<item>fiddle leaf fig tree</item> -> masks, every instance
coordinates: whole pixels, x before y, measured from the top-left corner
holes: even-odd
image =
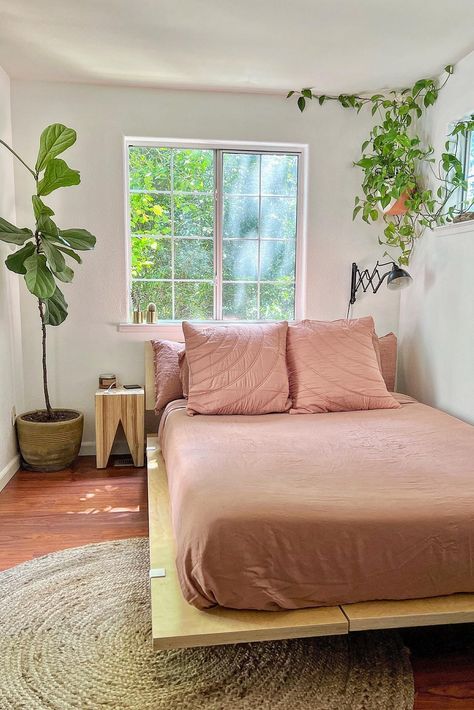
[[[474,128],[474,114],[454,125],[448,137],[439,161],[434,156],[434,150],[415,130],[416,120],[421,118],[424,112],[437,101],[439,94],[455,69],[452,65],[447,65],[443,80],[439,82],[433,79],[420,79],[411,88],[368,96],[343,94],[336,96],[315,94],[311,88],[305,88],[298,92],[290,91],[287,98],[296,95],[298,109],[303,112],[311,102],[322,105],[330,101],[338,102],[343,108],[355,110],[358,114],[364,107],[369,108],[376,122],[361,147],[361,157],[353,164],[362,170],[362,196],[356,196],[353,212],[353,220],[359,215],[367,223],[376,222],[382,214],[384,236],[379,236],[379,243],[400,250],[398,261],[401,265],[407,265],[416,241],[426,229],[452,222],[457,217],[470,214],[474,206],[472,202],[468,204],[463,197],[467,192],[467,183],[460,154],[462,143]],[[395,213],[387,208],[398,199],[404,204]]]
[[[34,223],[34,228],[20,228],[0,217],[0,240],[18,248],[7,257],[5,263],[10,271],[23,275],[28,290],[37,300],[42,332],[42,359],[44,396],[47,421],[54,421],[56,416],[49,399],[46,348],[47,326],[59,326],[68,316],[68,305],[59,284],[73,281],[74,273],[66,259],[81,264],[81,258],[77,252],[93,249],[97,239],[85,229],[60,229],[53,219],[55,212],[41,199],[58,189],[80,184],[80,172],[70,168],[64,160],[57,157],[76,142],[76,131],[61,124],[54,124],[47,127],[41,135],[38,156],[33,169],[6,142],[0,139],[0,145],[9,150],[31,175],[34,180],[35,190],[31,198]]]

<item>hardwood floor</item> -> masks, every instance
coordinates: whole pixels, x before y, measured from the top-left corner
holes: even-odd
[[[91,457],[80,457],[71,469],[56,473],[18,472],[0,494],[0,570],[53,551],[89,543],[148,534],[146,482],[146,469],[120,468],[95,469],[95,459]],[[415,710],[474,710],[474,624],[460,626],[407,629],[402,632],[406,645],[410,648],[417,692]]]
[[[148,536],[146,469],[129,467],[96,470],[94,457],[80,457],[70,469],[55,473],[38,473],[19,471],[0,494],[0,570],[49,552],[90,543],[136,536]]]

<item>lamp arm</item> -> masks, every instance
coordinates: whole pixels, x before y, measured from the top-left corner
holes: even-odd
[[[370,286],[374,295],[378,291],[381,285],[388,276],[390,271],[387,272],[381,277],[378,272],[378,268],[390,265],[395,268],[395,263],[392,261],[381,263],[378,260],[371,274],[367,268],[361,272],[355,262],[352,263],[351,282],[351,291],[350,304],[353,305],[356,300],[356,293],[361,286],[364,292],[366,292]],[[374,280],[377,276],[379,280],[376,286],[374,286]],[[365,278],[367,283],[363,283]]]
[[[372,284],[373,293],[376,294],[382,284],[388,276],[390,272],[391,271],[387,271],[382,277],[381,276],[379,282],[375,288]],[[379,265],[382,266],[384,265]]]

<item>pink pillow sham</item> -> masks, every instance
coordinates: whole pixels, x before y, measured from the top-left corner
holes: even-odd
[[[183,348],[178,357],[180,379],[182,384],[183,397],[187,398],[189,391],[189,369],[185,349]]]
[[[183,397],[183,387],[180,374],[179,359],[180,354],[184,354],[184,343],[164,340],[151,341],[154,355],[155,406],[155,412],[158,414],[169,402]]]
[[[393,332],[392,332],[382,337],[378,338],[378,346],[380,357],[380,367],[387,389],[391,392],[395,391],[397,356],[397,338]]]
[[[287,322],[248,325],[199,327],[184,321],[183,328],[186,346],[186,357],[189,369],[188,414],[236,414],[253,415],[288,411],[290,406],[288,378],[286,364],[286,339],[288,326]]]
[[[380,370],[374,345],[374,323],[372,317],[349,320],[343,320],[331,322],[304,320],[288,327],[287,355],[290,389],[293,405],[290,413],[311,413],[334,412],[375,409],[400,408],[399,404],[388,392]]]

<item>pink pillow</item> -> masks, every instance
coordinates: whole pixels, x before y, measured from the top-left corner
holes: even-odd
[[[373,342],[374,326],[372,317],[358,319],[329,322],[304,320],[288,327],[287,353],[290,387],[290,395],[293,401],[292,413],[313,413],[392,408],[399,408],[399,404],[388,392],[379,367]]]
[[[179,365],[180,377],[182,385],[183,397],[187,398],[189,391],[189,369],[185,349],[183,349],[179,354],[178,359]]]
[[[178,358],[180,353],[184,351],[184,343],[165,340],[156,340],[152,342],[154,354],[155,403],[155,412],[158,414],[169,402],[183,397],[183,391]]]
[[[183,322],[183,328],[189,372],[188,414],[243,414],[252,415],[286,411],[290,408],[288,378],[286,364],[286,338],[288,326],[287,322],[247,325],[198,327],[188,322]]]
[[[393,332],[392,332],[382,337],[378,338],[378,344],[380,355],[380,367],[387,389],[391,392],[395,391],[397,355],[397,338]]]

